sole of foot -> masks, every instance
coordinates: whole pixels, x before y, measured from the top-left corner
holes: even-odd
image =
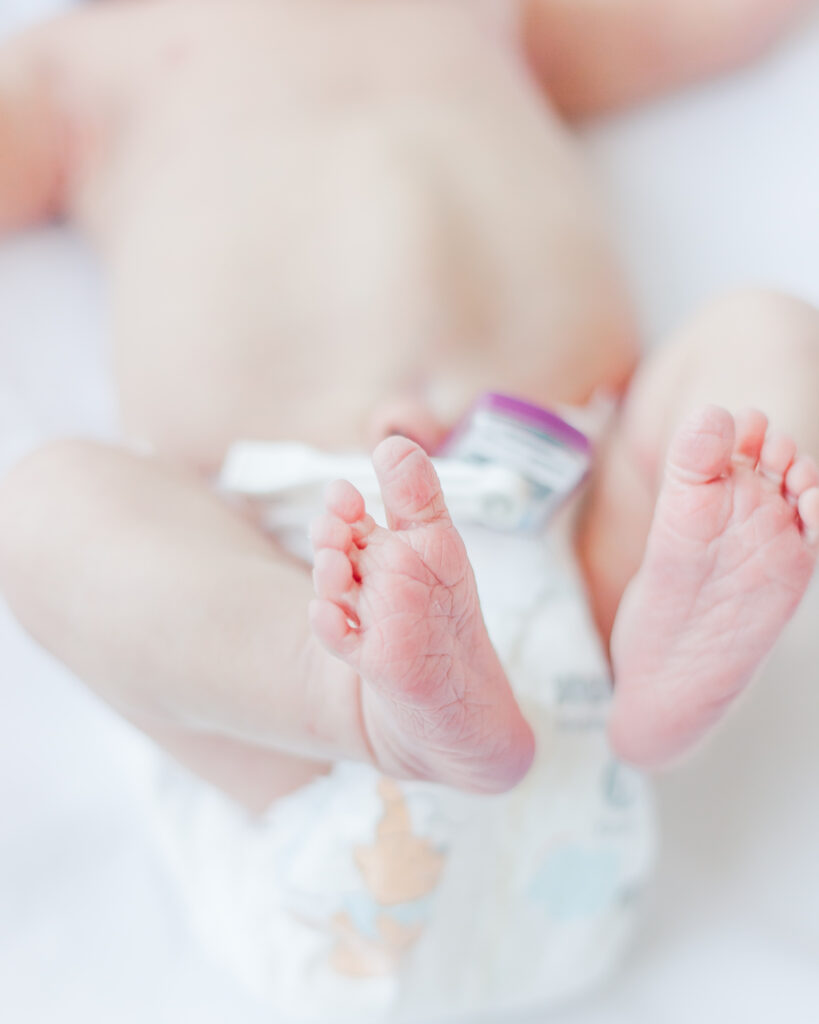
[[[749,683],[798,606],[813,575],[819,544],[819,470],[809,458],[799,456],[791,438],[770,432],[765,414],[752,409],[734,417],[722,408],[710,406],[694,412],[675,434],[668,452],[665,479],[657,504],[642,566],[623,597],[612,636],[615,695],[609,731],[615,751],[628,762],[657,767],[681,755],[699,739]]]
[[[434,467],[422,448],[405,437],[388,437],[372,455],[389,524],[385,530],[366,513],[364,498],[348,481],[338,481],[328,487],[325,512],[312,525],[316,598],[310,606],[313,633],[330,653],[348,663],[360,676],[363,723],[376,765],[389,775],[433,780],[477,792],[504,792],[525,776],[534,756],[534,735],[522,715],[488,635],[479,604],[476,585],[465,547],[449,516]]]

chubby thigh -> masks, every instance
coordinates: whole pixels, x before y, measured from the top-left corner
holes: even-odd
[[[183,60],[164,68],[147,101],[138,105],[115,162],[106,172],[116,204],[88,212],[110,254],[119,387],[129,434],[179,458],[212,467],[236,437],[293,437],[328,446],[364,444],[374,407],[393,396],[418,395],[446,422],[456,419],[478,390],[511,391],[536,401],[583,401],[599,385],[618,387],[628,378],[636,355],[632,319],[589,186],[566,133],[526,75],[519,55],[481,22],[449,7],[386,5],[345,8],[344,29],[331,14],[258,7],[223,24],[212,10]]]

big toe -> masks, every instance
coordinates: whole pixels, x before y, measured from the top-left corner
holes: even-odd
[[[685,483],[693,484],[704,483],[719,478],[729,467],[735,443],[735,423],[730,413],[718,406],[705,406],[691,414],[674,435],[668,452],[667,467],[669,476]]]
[[[448,522],[449,518],[438,477],[430,459],[419,445],[405,437],[394,436],[380,443],[373,454],[373,463],[378,479],[390,527],[397,530],[427,525],[438,522]]]

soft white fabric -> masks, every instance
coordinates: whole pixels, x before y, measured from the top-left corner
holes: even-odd
[[[563,511],[544,534],[504,534],[459,522],[477,579],[486,625],[538,744],[537,759],[523,783],[504,796],[479,797],[422,782],[391,782],[367,765],[339,764],[331,773],[276,804],[262,819],[251,820],[218,794],[163,760],[154,779],[152,818],[196,927],[213,953],[273,1008],[293,1020],[420,1022],[488,1011],[506,1015],[512,1009],[554,1006],[594,986],[620,962],[645,899],[655,848],[653,807],[645,780],[613,759],[604,733],[611,692],[607,663],[593,625],[571,549],[575,503]],[[274,534],[298,556],[307,533],[307,517],[295,537],[290,527]],[[233,493],[242,494],[258,475],[245,459],[244,473],[233,472]],[[257,462],[275,464],[276,444],[254,451]],[[345,459],[328,457],[328,478],[342,475]],[[270,510],[287,511],[286,495],[280,495]],[[383,508],[371,503],[370,512],[383,524]]]
[[[21,1024],[115,1022],[270,1024],[271,1016],[198,952],[173,888],[156,865],[140,804],[129,792],[127,761],[141,757],[140,739],[28,642],[0,608],[0,1017]],[[819,594],[813,593],[755,690],[702,752],[658,783],[663,851],[651,909],[632,957],[604,992],[548,1019],[564,1024],[708,1024],[721,1022],[813,1024],[819,1004],[819,826],[815,801],[819,786],[819,688],[817,681]],[[587,131],[585,144],[612,206],[614,225],[646,325],[654,338],[680,322],[699,302],[727,287],[750,282],[781,286],[819,303],[819,135],[812,126],[819,99],[819,25],[815,25],[757,68]],[[51,230],[0,246],[0,457],[5,468],[13,452],[50,433],[111,430],[111,404],[100,357],[100,294],[87,254],[63,233]],[[5,0],[0,6],[0,31],[35,4],[28,0]],[[525,1024],[542,1024],[545,1015],[531,1014]],[[37,8],[58,7],[56,0],[38,0]]]

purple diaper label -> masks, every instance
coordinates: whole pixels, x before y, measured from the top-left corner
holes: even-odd
[[[525,479],[531,488],[529,506],[518,528],[533,530],[543,526],[567,497],[573,493],[585,478],[591,463],[592,447],[587,437],[553,412],[516,398],[496,393],[489,393],[480,397],[468,414],[447,439],[438,454],[480,463],[493,462],[513,470]]]

